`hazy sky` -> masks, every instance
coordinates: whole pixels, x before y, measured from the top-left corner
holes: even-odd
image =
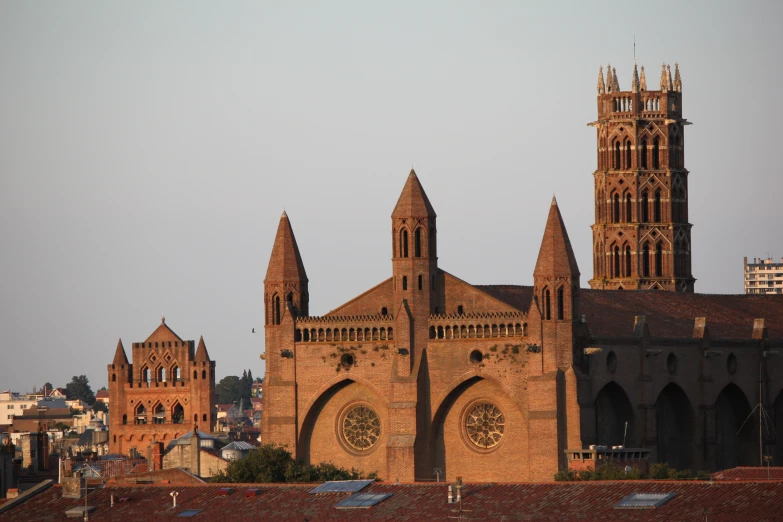
[[[637,62],[646,66],[650,88],[657,88],[661,62],[681,64],[684,116],[695,124],[685,131],[695,274],[697,292],[741,293],[743,256],[782,256],[780,144],[774,127],[783,121],[781,2],[396,2],[2,2],[0,8],[0,387],[24,392],[46,381],[62,386],[75,374],[87,374],[94,389],[107,384],[106,365],[111,362],[118,336],[126,345],[146,339],[166,314],[167,322],[183,339],[204,337],[220,378],[250,368],[257,377],[263,374],[263,281],[280,214],[286,208],[310,279],[311,313],[319,316],[391,275],[390,213],[413,165],[438,214],[440,267],[474,284],[530,284],[552,193],[556,193],[582,273],[582,286],[590,279],[596,132],[585,125],[596,118],[596,78],[599,65],[615,65],[622,89],[630,89],[635,33]]]

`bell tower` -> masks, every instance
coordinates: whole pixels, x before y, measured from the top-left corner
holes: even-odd
[[[392,237],[393,289],[395,313],[404,299],[407,303],[413,322],[426,325],[429,317],[436,310],[439,281],[437,263],[437,241],[436,214],[414,170],[412,169],[392,214]],[[427,328],[417,325],[412,329],[415,333],[412,349],[425,347],[428,340]]]
[[[691,225],[688,220],[688,171],[684,165],[684,128],[691,123],[682,117],[682,80],[676,63],[673,78],[670,66],[662,65],[659,91],[648,91],[644,68],[639,72],[634,64],[630,91],[621,91],[615,69],[608,65],[605,78],[603,68],[599,69],[597,88],[598,120],[589,124],[597,129],[597,168],[594,173],[595,201],[595,223],[593,227],[594,274],[589,283],[592,289],[648,289],[693,292],[695,280],[691,272]]]

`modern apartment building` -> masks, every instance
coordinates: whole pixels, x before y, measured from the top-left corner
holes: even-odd
[[[783,259],[779,262],[775,262],[773,258],[763,259],[758,259],[754,258],[752,263],[748,263],[748,257],[744,257],[744,294],[783,294]]]

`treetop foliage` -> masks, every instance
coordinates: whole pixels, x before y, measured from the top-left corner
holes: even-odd
[[[66,385],[66,396],[70,399],[79,399],[91,406],[95,401],[95,395],[89,385],[89,381],[85,374],[78,376],[73,376],[72,381]]]

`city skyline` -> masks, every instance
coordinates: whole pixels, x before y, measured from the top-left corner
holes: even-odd
[[[62,387],[75,375],[87,374],[95,391],[103,385],[119,337],[127,347],[148,337],[164,313],[171,328],[186,340],[203,334],[219,379],[248,367],[263,376],[263,279],[281,212],[289,214],[310,280],[310,314],[321,315],[391,275],[388,218],[412,165],[439,213],[439,264],[472,284],[530,284],[550,199],[555,191],[581,271],[583,289],[592,272],[593,172],[596,168],[595,131],[585,125],[597,118],[595,81],[599,66],[615,66],[622,90],[630,89],[635,33],[637,62],[656,86],[660,62],[678,63],[683,77],[683,116],[694,123],[687,129],[685,166],[690,170],[690,221],[693,225],[693,273],[698,293],[743,293],[742,258],[781,254],[775,235],[747,233],[781,216],[774,203],[783,183],[775,175],[774,121],[783,114],[783,103],[776,94],[782,72],[769,64],[770,51],[783,43],[773,24],[783,12],[777,4],[756,4],[752,10],[732,3],[663,4],[619,10],[609,4],[556,6],[409,4],[382,7],[351,3],[299,7],[244,3],[223,10],[206,4],[37,6],[19,2],[0,6],[0,86],[0,155],[3,256],[1,343],[6,362],[0,370],[0,386],[22,392],[48,381]]]

